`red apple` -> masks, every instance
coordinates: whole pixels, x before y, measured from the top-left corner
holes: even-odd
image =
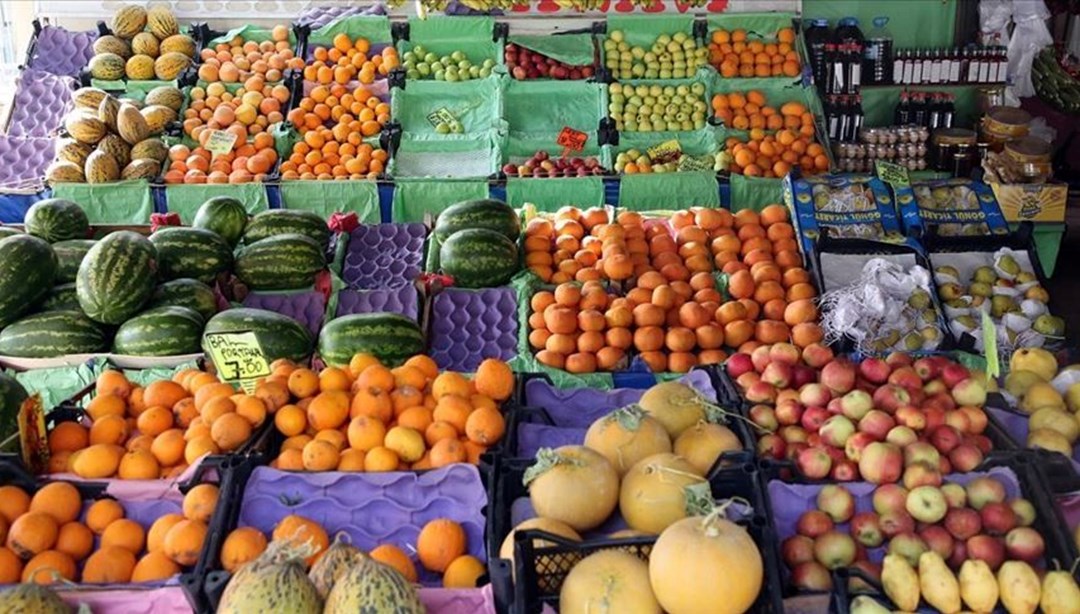
[[[872,497],[872,505],[874,510],[879,516],[883,516],[887,513],[904,510],[908,491],[903,487],[898,484],[892,483],[879,486],[874,491]]]
[[[934,446],[927,442],[917,441],[904,448],[904,462],[906,466],[919,462],[923,462],[936,469],[939,461],[940,455],[938,451]]]
[[[782,389],[787,388],[793,377],[793,370],[790,364],[775,361],[771,361],[762,373],[762,381],[767,383],[778,389]]]
[[[751,353],[751,360],[755,369],[759,374],[763,373],[765,369],[771,361],[770,352],[770,346],[766,345],[762,345],[754,349]]]
[[[888,414],[882,411],[874,409],[868,412],[858,423],[858,430],[870,434],[878,441],[883,441],[889,432],[896,424],[894,419]]]
[[[959,405],[981,407],[985,404],[987,396],[986,384],[973,378],[968,378],[959,383],[951,389],[951,394],[954,401]]]
[[[947,565],[954,570],[958,570],[968,558],[965,541],[959,540],[955,540],[953,550],[950,556],[947,560]]]
[[[973,432],[971,422],[969,418],[965,412],[958,410],[947,410],[945,416],[945,424],[957,429],[960,433],[964,434]]]
[[[859,472],[866,481],[877,484],[896,482],[902,475],[902,454],[899,448],[891,444],[879,442],[873,442],[864,449],[859,462]]]
[[[922,408],[926,411],[932,408],[945,411],[948,411],[956,408],[956,404],[951,395],[947,392],[940,392],[931,395],[923,401]],[[944,420],[943,415],[941,420]]]
[[[913,367],[906,366],[893,370],[888,379],[888,384],[898,385],[904,388],[910,392],[917,391],[921,391],[923,387],[923,381]]]
[[[778,362],[792,366],[796,365],[799,362],[801,355],[799,348],[790,343],[782,342],[773,344],[769,348],[769,355],[772,362]]]
[[[826,484],[817,492],[816,503],[818,509],[828,514],[835,523],[845,523],[854,515],[855,507],[855,500],[853,495],[843,486],[832,484]]]
[[[963,486],[956,483],[949,483],[942,486],[942,491],[950,508],[958,508],[965,507],[967,496]]]
[[[816,561],[809,561],[797,565],[792,571],[792,582],[797,590],[811,592],[824,592],[831,591],[832,587],[832,576],[828,569]]]
[[[832,464],[832,458],[825,451],[820,448],[811,447],[801,451],[798,455],[796,461],[796,465],[800,473],[805,477],[809,479],[822,479],[829,475]]]
[[[800,422],[803,427],[809,431],[814,432],[818,431],[825,422],[832,416],[824,407],[807,407],[803,414]]]
[[[931,444],[942,454],[947,454],[960,444],[962,437],[960,433],[953,427],[946,425],[941,425],[928,432],[928,437]]]
[[[879,409],[892,413],[902,406],[911,404],[912,400],[912,395],[907,389],[901,386],[893,384],[887,384],[878,388],[874,393],[872,398],[874,406]]]
[[[904,366],[912,365],[913,358],[908,354],[901,352],[892,352],[885,359],[886,363],[892,368],[898,368]]]
[[[1016,515],[1019,526],[1031,526],[1034,522],[1036,518],[1036,511],[1033,505],[1029,500],[1022,498],[1015,498],[1008,501],[1010,507]]]
[[[841,415],[833,415],[826,420],[821,426],[819,430],[822,440],[826,444],[842,450],[845,446],[846,442],[851,436],[855,434],[855,424],[845,416]]]
[[[946,387],[952,389],[962,381],[969,378],[970,374],[969,370],[965,367],[956,363],[950,363],[943,368],[941,372],[941,377]]]
[[[999,568],[1004,561],[1006,555],[1004,545],[1001,539],[983,534],[970,537],[965,543],[968,558],[981,560],[987,563],[990,568],[995,571]]]
[[[889,554],[896,554],[906,558],[911,565],[917,568],[920,555],[929,550],[927,544],[916,534],[912,532],[907,532],[893,536],[888,543],[887,550]]]
[[[825,407],[832,414],[842,414],[842,397],[833,397]]]
[[[793,365],[793,376],[791,386],[796,389],[801,387],[806,384],[815,382],[817,378],[817,371],[814,369],[805,365],[799,364]]]
[[[967,438],[965,440],[974,445],[985,455],[990,453],[993,448],[993,443],[986,435],[974,435]]]
[[[912,489],[922,486],[928,486],[937,487],[941,485],[942,481],[942,477],[936,466],[932,466],[925,462],[915,462],[905,467],[903,474],[902,481],[905,488]]]
[[[730,378],[737,378],[745,373],[752,372],[754,367],[749,354],[740,352],[734,354],[727,359],[724,365]]]
[[[981,476],[969,482],[966,486],[968,505],[977,510],[981,510],[987,503],[998,502],[1004,502],[1006,499],[1006,493],[1004,485],[1000,482],[993,478],[988,476]]]
[[[830,479],[840,482],[849,482],[857,480],[859,477],[857,465],[852,460],[842,460],[838,461],[834,460],[833,466],[830,472]]]
[[[926,417],[923,411],[913,406],[905,405],[897,409],[894,415],[898,424],[903,425],[917,431],[923,431],[926,427]]]
[[[1007,555],[1010,559],[1023,561],[1034,564],[1041,559],[1045,550],[1045,544],[1041,535],[1035,530],[1030,527],[1016,527],[1007,533],[1004,541]]]
[[[924,406],[923,411],[925,419],[925,425],[924,432],[929,432],[944,424],[945,410],[941,408],[930,406],[931,407]]]
[[[862,432],[858,432],[847,439],[844,447],[845,455],[849,460],[857,463],[860,459],[862,453],[866,446],[875,441],[872,435]]]
[[[949,459],[955,471],[967,473],[974,470],[983,462],[983,453],[975,446],[971,444],[961,444],[952,450],[949,454]]]
[[[812,406],[825,407],[832,398],[831,392],[824,385],[817,383],[808,383],[799,388],[799,401],[806,406]]]
[[[744,395],[747,401],[753,403],[772,403],[776,401],[777,389],[772,385],[764,381],[760,381],[751,385],[746,391]]]
[[[793,401],[785,401],[776,405],[775,414],[776,419],[780,425],[788,426],[800,424],[804,408],[800,403]]]
[[[833,360],[834,354],[832,350],[827,346],[818,343],[814,343],[805,347],[802,352],[802,360],[809,366],[816,369],[820,369]]]
[[[806,443],[808,440],[808,432],[800,426],[794,425],[789,426],[784,426],[777,432],[787,444],[797,443]]]
[[[887,381],[891,370],[890,366],[883,360],[875,357],[871,357],[863,360],[858,366],[859,375],[869,382],[876,384],[881,384]]]
[[[756,445],[756,452],[759,457],[768,458],[772,458],[778,460],[783,459],[785,455],[786,443],[780,436],[772,433],[768,433],[759,438]]]
[[[943,494],[937,486],[925,485],[912,488],[909,492],[905,506],[906,510],[915,520],[926,523],[935,523],[945,518],[949,508]]]
[[[933,379],[924,383],[923,390],[924,394],[930,397],[942,393],[948,393],[948,389],[942,379]]]
[[[915,371],[923,381],[929,381],[939,376],[941,368],[937,361],[926,357],[917,359],[912,365]]]
[[[892,428],[886,436],[886,442],[891,443],[902,448],[915,442],[918,440],[918,436],[914,430],[906,426],[899,425]]]
[[[918,534],[921,539],[926,543],[929,549],[937,553],[944,559],[948,558],[951,554],[954,546],[955,541],[953,537],[946,529],[939,525],[929,525],[921,529]]]
[[[900,534],[911,532],[915,531],[915,521],[905,510],[901,510],[889,512],[879,517],[879,525],[884,536],[890,539]]]
[[[793,535],[782,542],[781,550],[782,558],[785,563],[789,568],[793,568],[801,563],[814,560],[814,555],[813,551],[814,541],[809,537],[802,535]]]
[[[850,527],[851,536],[860,544],[867,547],[874,548],[879,546],[884,542],[884,537],[879,523],[879,519],[878,515],[872,512],[857,513],[851,520]]]
[[[829,570],[833,570],[850,565],[856,558],[856,545],[854,539],[848,534],[833,530],[821,535],[814,540],[814,551],[815,559]]]
[[[1003,502],[992,501],[983,505],[979,511],[982,522],[983,530],[992,535],[1004,535],[1018,526],[1018,519],[1010,506]]]
[[[738,376],[735,380],[736,386],[745,393],[751,386],[761,382],[760,374],[755,371],[749,371]]]
[[[811,538],[815,538],[828,532],[833,530],[835,526],[830,516],[821,510],[811,510],[804,513],[798,520],[796,526],[796,530],[798,534]]]
[[[978,512],[969,508],[951,508],[946,515],[943,524],[945,528],[955,539],[964,541],[980,533],[982,529],[982,523],[981,518]]]
[[[839,395],[844,394],[853,389],[855,382],[855,370],[853,365],[848,361],[844,359],[835,359],[824,366],[821,373],[820,380],[833,393]]]
[[[864,417],[869,411],[873,409],[873,403],[871,395],[864,391],[860,390],[853,390],[842,396],[840,402],[840,409],[843,414],[852,420],[858,421]]]
[[[769,406],[761,404],[753,406],[748,412],[748,415],[751,421],[757,426],[767,431],[772,432],[779,428],[779,423],[776,416],[775,410]]]
[[[802,451],[811,446],[804,442],[787,442],[785,452],[785,459],[794,462]]]

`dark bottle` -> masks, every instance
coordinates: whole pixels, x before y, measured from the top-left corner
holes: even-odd
[[[933,50],[928,49],[923,52],[922,71],[922,83],[927,84],[931,82],[933,63]]]
[[[862,82],[862,57],[865,40],[861,31],[858,26],[858,20],[853,17],[846,17],[839,20],[835,35],[835,39],[842,53],[844,76],[843,87],[835,92],[851,94],[858,92]]]
[[[941,96],[936,93],[930,94],[928,109],[928,127],[930,131],[936,130],[940,126],[942,110],[944,105]]]
[[[980,58],[978,83],[989,83],[990,79],[991,71],[994,60],[990,57],[990,53],[989,49],[984,48],[979,51]]]
[[[840,120],[836,102],[837,95],[830,95],[825,98],[824,109],[826,121],[826,130],[830,141],[834,140],[839,141],[840,135]]]
[[[997,74],[994,81],[998,83],[1007,83],[1008,63],[1007,47],[999,46],[998,49],[998,57]]]
[[[935,49],[933,52],[931,68],[931,77],[930,82],[937,84],[943,82],[942,74],[943,64],[941,50]]]
[[[940,127],[945,128],[950,128],[953,126],[955,113],[955,97],[949,93],[944,96],[944,102],[942,109],[940,123]]]
[[[903,90],[900,95],[900,100],[894,112],[894,125],[906,125],[911,123],[911,106],[909,93],[905,90]]]
[[[967,66],[967,74],[965,82],[971,84],[978,83],[981,61],[979,56],[977,50],[972,47],[969,47],[964,51],[968,59]]]
[[[856,95],[853,100],[852,111],[851,134],[850,141],[858,141],[859,133],[863,125],[864,119],[864,115],[862,105],[862,100],[861,95]]]
[[[916,49],[913,63],[912,76],[909,82],[911,84],[919,84],[923,83],[923,53],[921,49]]]
[[[954,47],[952,51],[949,77],[948,82],[953,84],[957,84],[961,82],[961,77],[963,66],[961,51],[958,47]]]
[[[805,40],[811,64],[813,78],[818,87],[825,87],[828,83],[826,65],[826,44],[830,42],[831,34],[827,19],[812,19],[805,32]]]
[[[854,94],[859,92],[862,82],[862,72],[863,52],[861,47],[858,44],[852,43],[847,44],[847,51],[845,55],[845,67],[846,73],[844,94]]]
[[[827,71],[827,81],[825,92],[829,94],[835,94],[842,93],[844,89],[845,70],[843,57],[836,44],[831,43],[826,45]]]
[[[868,33],[863,55],[863,74],[867,84],[884,84],[893,82],[893,38],[891,34],[885,27],[888,21],[888,17],[874,17],[873,22],[874,28]]]
[[[950,83],[950,74],[952,61],[951,54],[949,49],[938,50],[941,58],[941,66],[939,83]]]
[[[925,94],[919,92],[913,93],[912,104],[912,123],[922,126],[927,126],[928,115],[926,105]]]
[[[891,75],[891,82],[897,84],[904,84],[903,78],[905,65],[906,61],[907,51],[902,49],[897,51],[894,57]]]

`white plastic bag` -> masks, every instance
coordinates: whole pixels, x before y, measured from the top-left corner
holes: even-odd
[[[1013,16],[1013,0],[980,0],[979,8],[980,41],[984,44],[1006,44],[1009,38],[1008,28]]]
[[[1032,64],[1036,55],[1045,47],[1055,42],[1046,25],[1046,20],[1051,16],[1043,0],[1013,0],[1013,19],[1015,26],[1008,48],[1009,67],[1008,73],[1012,81],[1013,93],[1020,98],[1032,96],[1035,92],[1031,80]]]

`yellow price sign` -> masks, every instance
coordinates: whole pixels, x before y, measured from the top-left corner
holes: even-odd
[[[248,331],[244,332],[220,333],[209,333],[203,337],[210,358],[224,381],[238,381],[246,390],[256,379],[271,375],[269,366],[255,332]]]
[[[212,130],[205,145],[204,146],[206,150],[211,152],[213,157],[227,154],[232,151],[237,138],[236,134],[222,130]]]

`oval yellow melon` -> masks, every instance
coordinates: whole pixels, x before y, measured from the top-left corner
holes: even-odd
[[[704,475],[706,475],[723,452],[742,450],[742,443],[734,432],[725,426],[704,422],[699,423],[684,431],[676,440],[673,446],[674,453],[683,457]]]
[[[524,474],[533,507],[538,516],[559,520],[578,531],[584,531],[598,526],[608,518],[618,502],[619,478],[616,471],[604,456],[586,447],[570,445],[554,449],[544,448],[537,452],[537,462]]]
[[[688,504],[703,501],[712,502],[708,485],[701,473],[685,459],[670,453],[661,453],[646,458],[635,464],[623,478],[620,492],[619,509],[630,528],[649,533],[658,534],[673,523],[688,516]],[[701,492],[694,492],[687,489],[697,485]]]
[[[645,412],[660,422],[665,427],[673,441],[687,429],[698,423],[707,419],[711,404],[694,389],[688,385],[673,381],[658,384],[647,390],[640,399],[639,403]]]
[[[661,423],[643,412],[639,406],[632,405],[615,411],[594,421],[587,431],[584,442],[585,446],[602,454],[613,465],[620,476],[624,475],[633,465],[643,458],[659,453],[672,451],[671,441],[667,431]]]
[[[632,554],[617,550],[605,550],[590,555],[576,564],[565,578],[560,593],[559,608],[560,614],[661,614],[661,608],[649,585],[649,569],[646,563]]]

